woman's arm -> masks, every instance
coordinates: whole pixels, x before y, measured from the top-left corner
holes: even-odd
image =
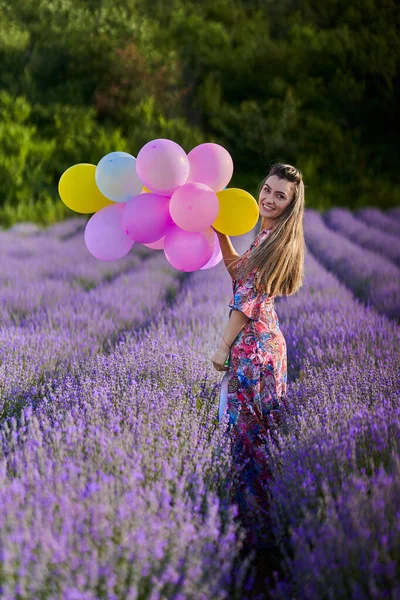
[[[232,261],[236,259],[240,256],[236,251],[233,246],[228,235],[222,233],[218,231],[213,228],[216,233],[217,233],[225,265],[227,269],[230,276],[234,279],[234,273],[235,265],[231,265]]]
[[[221,342],[214,354],[211,361],[216,370],[228,370],[228,367],[224,364],[230,352],[230,348],[227,345],[231,346],[234,341],[249,319],[245,314],[238,310],[233,309],[228,323],[223,334],[223,338],[226,340],[226,344],[221,337]]]
[[[227,325],[223,334],[223,338],[230,347],[246,324],[249,319],[244,313],[238,310],[233,309]],[[226,350],[229,354],[229,349],[223,340],[221,342],[220,348]]]

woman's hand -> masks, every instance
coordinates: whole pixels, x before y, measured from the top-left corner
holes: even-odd
[[[215,231],[218,236],[218,237],[222,236],[226,238],[229,237],[225,234],[224,234],[217,230],[211,225],[211,228]]]
[[[211,360],[212,363],[214,367],[217,371],[225,371],[229,370],[229,367],[224,364],[226,360],[229,355],[229,351],[227,347],[223,346],[224,347],[219,347],[214,354]]]

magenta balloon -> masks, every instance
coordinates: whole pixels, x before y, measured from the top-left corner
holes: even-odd
[[[152,249],[164,249],[164,245],[165,235],[163,237],[156,241],[152,243],[146,243],[143,245],[147,246]],[[169,230],[176,227],[176,226],[171,217],[167,228],[165,233],[168,233]]]
[[[96,258],[103,261],[120,259],[127,254],[133,246],[134,242],[125,232],[122,225],[122,221],[125,204],[111,204],[97,211],[89,220],[86,225],[84,235],[84,241],[89,252]]]
[[[190,168],[188,156],[182,147],[171,140],[165,139],[155,139],[143,146],[139,152],[136,162],[136,167],[137,173],[144,186],[159,194],[171,196],[176,188],[186,183],[189,175]]]
[[[190,232],[183,230],[177,226],[170,229],[166,235],[164,241],[164,252],[167,259],[174,267],[182,271],[189,272],[198,270],[208,262],[213,254],[214,246],[214,240],[213,231],[211,227],[201,232]]]
[[[201,270],[205,270],[211,268],[215,266],[221,261],[223,257],[219,242],[218,236],[214,230],[212,230],[214,234],[214,250],[213,254],[208,262],[202,267],[201,266]]]
[[[152,249],[158,250],[160,249],[164,249],[164,237],[165,237],[164,235],[161,239],[151,243],[146,243],[142,244]]]
[[[232,177],[234,168],[232,158],[228,151],[223,146],[213,143],[205,143],[197,146],[190,151],[188,155],[190,166],[190,170],[188,182],[194,181],[203,183],[215,191],[221,191],[230,181]]]
[[[169,211],[169,206],[170,198],[165,197],[154,193],[147,193],[145,194],[140,194],[130,199],[125,205],[123,217],[123,223],[124,231],[135,241],[143,243],[155,242],[164,236],[172,221]]]
[[[198,232],[210,227],[217,217],[219,210],[219,201],[214,191],[210,188],[202,183],[193,182],[187,183],[177,189],[172,196],[170,203],[170,213],[173,220],[180,228],[187,231]]]

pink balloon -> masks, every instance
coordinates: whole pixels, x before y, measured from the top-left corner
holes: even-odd
[[[209,261],[202,267],[201,266],[201,270],[205,270],[211,268],[215,266],[221,261],[223,257],[219,242],[218,236],[214,230],[212,230],[214,234],[214,242],[215,242],[213,255],[211,257]]]
[[[142,244],[152,249],[158,250],[160,249],[164,249],[164,241],[165,237],[164,235],[161,239],[151,243],[146,243]]]
[[[182,147],[171,140],[165,139],[156,139],[149,142],[142,147],[138,154],[136,162],[136,167],[137,173],[144,186],[159,194],[171,196],[176,188],[186,183],[189,175],[190,168],[188,156]]]
[[[151,243],[144,243],[144,245],[152,249],[164,249],[164,244],[165,236],[163,236],[163,237],[156,241]],[[170,218],[170,222],[168,228],[167,227],[166,233],[172,228],[176,227],[175,223],[173,222],[172,218]]]
[[[120,259],[127,254],[133,246],[134,242],[125,232],[122,225],[122,220],[125,204],[111,204],[97,211],[89,220],[86,225],[84,235],[84,241],[89,252],[96,258],[103,261]]]
[[[170,206],[170,213],[173,220],[182,230],[199,232],[212,225],[218,215],[219,209],[219,201],[214,191],[202,183],[193,182],[187,183],[177,189],[171,197]]]
[[[190,170],[188,182],[200,182],[206,185],[214,191],[221,191],[227,186],[232,177],[234,168],[232,158],[228,151],[221,145],[214,143],[205,143],[197,146],[190,151],[188,155],[190,166]]]
[[[210,259],[213,253],[214,247],[214,240],[213,231],[211,227],[201,232],[190,232],[183,230],[176,225],[167,232],[164,241],[164,252],[167,259],[174,267],[182,271],[189,272],[197,270],[206,264]]]
[[[148,193],[144,194],[140,194],[130,199],[125,205],[122,223],[124,230],[129,237],[135,241],[143,243],[155,242],[164,236],[168,228],[173,222],[169,212],[169,208],[170,198],[165,197],[154,193]]]

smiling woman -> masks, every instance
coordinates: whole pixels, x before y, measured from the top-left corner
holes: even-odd
[[[292,189],[293,185],[290,181],[281,180],[275,175],[271,175],[264,184],[261,191],[259,201],[259,207],[262,218],[261,229],[267,229],[274,224],[267,220],[271,217],[277,218],[289,204],[292,198]]]
[[[287,381],[287,359],[286,344],[274,306],[275,295],[291,295],[302,285],[304,253],[303,218],[304,212],[304,186],[300,172],[292,166],[277,164],[261,184],[258,201],[261,218],[260,231],[246,252],[241,257],[236,253],[228,237],[218,233],[225,263],[233,281],[233,294],[230,304],[229,322],[223,334],[221,344],[212,358],[216,370],[227,370],[221,383],[218,418],[220,422],[227,412],[229,418],[227,432],[230,438],[234,471],[233,500],[239,507],[239,517],[246,530],[246,541],[251,546],[266,547],[268,532],[268,499],[265,489],[272,475],[269,466],[269,431],[273,435],[274,428],[281,425],[281,406],[285,401]],[[228,367],[222,365],[229,354]],[[264,273],[264,284],[260,277]]]

